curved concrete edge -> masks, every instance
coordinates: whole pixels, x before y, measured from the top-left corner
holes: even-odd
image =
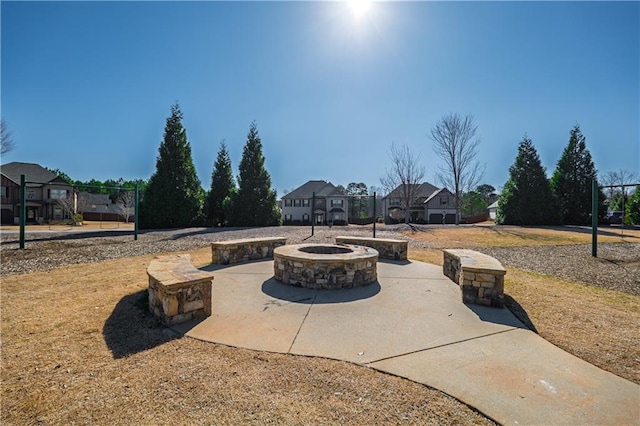
[[[196,324],[173,327],[190,337],[235,347],[348,361],[412,380],[448,394],[502,424],[640,424],[640,386],[602,370],[556,347],[527,329],[508,310],[463,305],[457,286],[442,274],[440,267],[419,262],[400,265],[391,263],[379,264],[379,286],[335,291],[303,289],[283,285],[273,280],[273,261],[260,261],[217,270],[212,293],[212,316]]]

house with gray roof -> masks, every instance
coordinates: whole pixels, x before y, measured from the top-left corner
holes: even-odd
[[[335,186],[331,183],[323,180],[311,180],[285,195],[281,198],[282,206],[283,224],[286,225],[298,224],[302,225],[310,224],[312,219],[315,225],[346,225],[348,222],[348,197],[344,194]]]
[[[60,177],[43,167],[34,163],[12,162],[0,166],[0,198],[1,220],[2,224],[19,224],[21,200],[20,191],[21,175],[25,175],[26,183],[26,223],[42,223],[48,221],[69,219],[72,214],[75,197],[73,187]]]
[[[408,208],[410,213],[410,221],[414,223],[425,223],[434,224],[455,223],[456,210],[453,195],[447,188],[439,188],[427,182],[422,183],[413,185],[413,197],[408,207],[404,205],[403,195],[405,187],[402,184],[395,188],[387,195],[382,199],[385,218],[385,222],[390,223],[396,223],[405,219],[405,209]]]

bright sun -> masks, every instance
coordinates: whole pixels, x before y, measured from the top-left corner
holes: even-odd
[[[369,11],[371,7],[371,0],[349,0],[347,2],[355,18],[359,19],[366,15]]]

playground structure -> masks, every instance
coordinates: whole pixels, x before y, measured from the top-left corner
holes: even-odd
[[[592,222],[592,257],[597,257],[597,244],[598,222],[598,197],[599,189],[612,188],[620,188],[635,187],[640,186],[640,183],[630,184],[609,185],[605,186],[599,186],[595,178],[592,182],[592,210],[591,214]],[[622,229],[624,233],[624,216],[623,214]]]

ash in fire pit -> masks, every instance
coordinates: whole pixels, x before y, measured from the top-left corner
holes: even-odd
[[[352,253],[353,251],[352,249],[347,247],[334,245],[308,245],[310,246],[301,247],[297,250],[307,253],[316,254],[341,254]]]
[[[279,247],[274,250],[274,278],[282,283],[295,286],[316,289],[326,289],[349,288],[367,285],[377,280],[377,266],[378,252],[374,249],[362,246],[348,245],[332,245],[301,244],[297,245],[287,245]]]

